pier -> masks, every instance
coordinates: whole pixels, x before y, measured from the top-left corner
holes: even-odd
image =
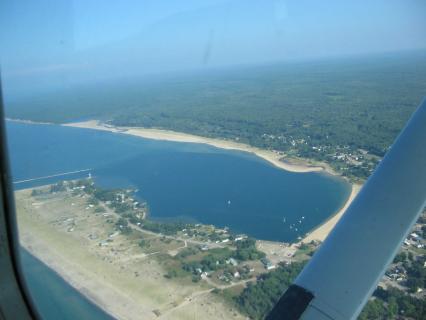
[[[45,176],[28,179],[16,181],[13,182],[13,184],[17,184],[34,181],[40,180],[57,177],[69,175],[78,173],[87,172],[88,172],[94,169],[84,169],[80,170],[72,171],[69,172],[61,173]]]

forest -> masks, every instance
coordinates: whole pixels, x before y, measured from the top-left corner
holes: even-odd
[[[413,112],[426,95],[426,52],[409,52],[318,60],[314,61],[277,63],[272,65],[241,67],[130,79],[122,79],[33,96],[29,98],[8,97],[6,92],[7,117],[59,123],[92,119],[99,119],[117,125],[167,129],[211,137],[235,140],[259,147],[281,151],[289,156],[327,162],[344,175],[362,179],[368,176],[388,149]]]
[[[233,298],[233,301],[242,313],[256,320],[264,319],[283,293],[302,270],[304,263],[293,263],[290,265],[282,265],[274,271],[259,276],[258,281],[254,284],[250,284],[237,296]],[[392,287],[385,289],[378,287],[358,318],[360,320],[410,319],[426,319],[426,300],[413,297],[405,292]]]

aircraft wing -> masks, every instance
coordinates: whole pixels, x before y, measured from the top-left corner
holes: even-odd
[[[426,99],[419,107],[380,164],[333,230],[294,282],[285,293],[266,319],[301,319],[308,320],[335,319],[356,319],[371,295],[422,211],[426,203]]]

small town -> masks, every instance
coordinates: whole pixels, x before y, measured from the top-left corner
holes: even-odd
[[[171,307],[164,308],[156,307],[152,311],[157,317],[171,312],[182,304],[192,303],[200,295],[212,294],[219,297],[227,305],[245,314],[255,316],[256,312],[246,306],[260,299],[258,290],[271,290],[278,287],[283,289],[291,283],[321,243],[317,241],[306,243],[300,242],[291,244],[252,239],[249,235],[234,233],[227,227],[220,228],[199,223],[165,222],[150,219],[148,203],[134,196],[135,190],[125,189],[104,189],[96,186],[90,176],[86,179],[71,181],[62,181],[55,184],[32,189],[26,201],[30,201],[31,210],[50,208],[41,215],[48,215],[46,222],[70,237],[80,239],[74,246],[83,241],[93,253],[104,261],[114,265],[128,276],[143,279],[143,274],[148,274],[160,288],[165,280],[171,283],[195,286],[194,292],[175,299]],[[385,273],[367,307],[365,312],[381,312],[377,305],[379,298],[385,299],[391,294],[396,297],[396,301],[408,305],[424,300],[425,296],[426,261],[425,257],[426,212],[424,212],[404,242],[400,251]],[[146,264],[157,263],[159,268],[146,268]],[[143,260],[145,268],[139,265]],[[59,207],[51,207],[53,202]]]

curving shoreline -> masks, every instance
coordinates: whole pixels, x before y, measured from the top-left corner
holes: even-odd
[[[64,126],[100,130],[116,133],[126,134],[149,139],[178,142],[197,143],[210,145],[221,149],[242,151],[251,153],[265,160],[276,167],[287,171],[300,173],[313,172],[323,172],[335,176],[339,175],[328,167],[312,166],[306,164],[295,164],[284,162],[280,160],[283,156],[276,152],[262,149],[245,144],[232,141],[203,137],[174,131],[158,129],[152,129],[136,127],[119,127],[110,125],[106,125],[97,120],[89,120],[89,121],[61,124]],[[320,241],[324,241],[327,236],[343,215],[361,189],[362,185],[351,183],[351,193],[343,206],[326,221],[305,235],[303,239],[296,243],[307,243],[313,240]]]
[[[141,314],[150,315],[155,306],[148,308],[135,306],[133,297],[129,297],[119,284],[122,279],[116,279],[115,283],[106,286],[103,282],[107,273],[100,272],[97,262],[87,258],[85,263],[78,266],[60,252],[66,250],[55,250],[51,246],[50,241],[45,241],[30,234],[22,234],[24,238],[24,244],[30,252],[58,274],[67,282],[92,302],[113,317],[122,317],[129,314],[136,317]],[[156,129],[133,128],[117,127],[105,125],[95,120],[61,125],[64,126],[100,130],[116,133],[127,134],[148,139],[207,144],[218,148],[248,152],[260,157],[276,167],[285,170],[295,172],[325,172],[336,176],[336,174],[322,167],[314,167],[307,165],[286,163],[279,160],[284,156],[272,151],[264,150],[236,142],[202,137],[188,134]],[[327,236],[352,202],[362,187],[358,184],[351,184],[351,193],[341,209],[332,214],[328,220],[314,229],[301,240],[292,244],[291,247],[296,249],[302,243],[307,243],[313,240],[323,241]],[[88,253],[74,248],[76,255],[83,256]],[[18,121],[23,123],[36,124],[41,124],[36,122]],[[274,245],[282,245],[281,242]],[[117,271],[111,269],[111,273]]]
[[[308,243],[312,241],[324,241],[328,235],[341,218],[362,188],[362,184],[352,184],[352,189],[350,194],[347,200],[341,209],[322,224],[318,226],[310,232],[306,234],[306,236],[298,243]]]
[[[306,163],[295,164],[282,161],[283,155],[277,152],[258,148],[242,143],[226,140],[205,137],[168,130],[158,129],[151,129],[139,127],[121,127],[105,124],[98,120],[90,120],[86,121],[61,124],[63,126],[105,131],[116,133],[126,134],[147,139],[177,142],[196,143],[205,144],[216,147],[221,149],[241,151],[251,153],[263,159],[276,167],[287,171],[299,173],[316,172],[323,172],[335,176],[340,176],[327,166],[312,166]],[[304,236],[303,239],[294,244],[306,243],[313,240],[324,241],[327,236],[342,216],[346,210],[355,198],[363,185],[351,183],[351,191],[350,195],[343,206],[326,221]],[[51,124],[18,119],[6,119],[10,121],[33,124]]]
[[[297,172],[301,173],[306,172],[314,172],[325,171],[334,175],[335,173],[330,170],[320,166],[311,166],[307,164],[293,164],[279,160],[284,156],[276,152],[262,149],[245,144],[237,142],[226,140],[205,137],[168,130],[137,127],[121,127],[103,124],[103,123],[97,120],[90,120],[88,121],[62,124],[62,126],[100,130],[118,133],[131,135],[148,139],[168,141],[205,144],[216,147],[221,149],[241,151],[251,153],[265,160],[276,167],[292,172]]]

